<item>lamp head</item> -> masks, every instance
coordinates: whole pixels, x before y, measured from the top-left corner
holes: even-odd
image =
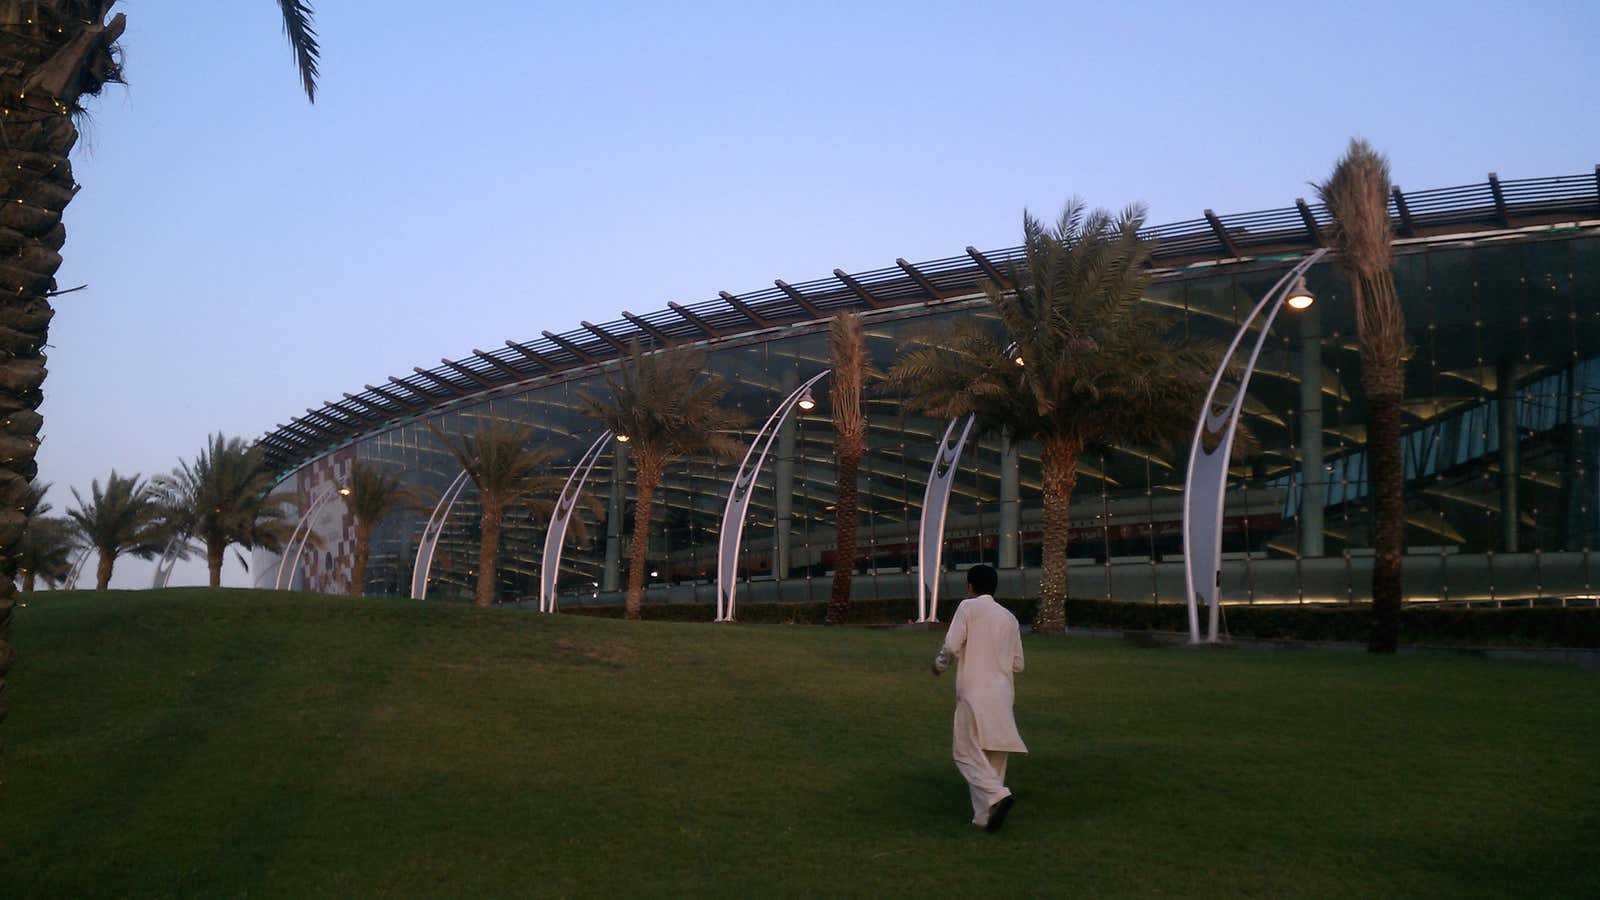
[[[811,390],[808,386],[801,395],[797,403],[800,409],[808,412],[814,409],[817,405]]]
[[[626,434],[620,433],[616,435],[616,440],[620,443],[626,443],[630,441],[631,437]]]
[[[338,489],[338,493],[342,496],[349,496],[352,492],[351,487],[347,486],[340,486]]]
[[[1304,276],[1300,275],[1288,294],[1286,301],[1289,307],[1296,310],[1305,310],[1314,304],[1315,298],[1306,284]]]

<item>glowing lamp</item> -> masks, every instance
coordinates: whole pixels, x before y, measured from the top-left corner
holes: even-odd
[[[1289,307],[1296,310],[1305,310],[1314,304],[1315,298],[1306,284],[1303,274],[1297,280],[1287,297],[1286,301]]]

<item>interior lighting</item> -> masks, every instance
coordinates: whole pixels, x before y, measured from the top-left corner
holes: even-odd
[[[1303,310],[1312,306],[1315,301],[1314,295],[1309,289],[1303,275],[1300,275],[1289,293],[1286,302],[1292,309]]]

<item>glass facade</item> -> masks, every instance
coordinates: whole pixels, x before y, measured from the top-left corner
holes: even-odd
[[[1600,454],[1600,240],[1593,229],[1550,229],[1531,233],[1397,247],[1395,276],[1410,330],[1406,401],[1407,591],[1410,600],[1512,600],[1590,595],[1600,518],[1595,471]],[[1225,512],[1223,591],[1226,602],[1324,602],[1366,598],[1369,589],[1373,525],[1367,479],[1361,362],[1348,286],[1333,264],[1319,264],[1308,277],[1319,301],[1309,312],[1280,315],[1251,385],[1243,419],[1253,439],[1232,470]],[[817,409],[789,420],[758,479],[742,545],[740,601],[823,599],[834,567],[848,558],[859,597],[913,598],[920,505],[936,443],[946,424],[906,414],[899,397],[877,389],[868,399],[869,445],[861,466],[858,546],[842,554],[833,542],[833,436],[823,389]],[[1172,601],[1185,599],[1180,530],[1184,447],[1106,447],[1086,453],[1073,501],[1069,591],[1076,596]],[[605,393],[603,377],[589,374],[535,381],[367,436],[289,477],[291,487],[340,456],[399,468],[414,484],[439,493],[459,471],[425,423],[456,433],[488,417],[532,425],[539,440],[562,452],[551,472],[565,474],[600,430],[577,410],[580,392]],[[969,442],[950,498],[943,565],[951,571],[982,560],[1001,568],[1007,593],[1034,590],[1040,563],[1039,449],[991,435]],[[655,501],[648,581],[651,601],[712,600],[720,519],[737,461],[682,460],[672,466]],[[829,365],[824,323],[765,330],[708,344],[706,366],[732,385],[726,402],[747,416],[746,443],[792,386]],[[558,584],[562,602],[617,602],[626,573],[632,496],[626,461],[613,449],[600,457],[587,485],[602,508],[578,514],[586,533],[566,550]],[[1222,342],[1294,259],[1205,265],[1164,273],[1148,293],[1186,334]],[[870,354],[881,369],[926,332],[960,317],[998,323],[984,301],[974,298],[872,313],[866,317]],[[429,597],[467,597],[475,578],[478,508],[469,486],[446,524],[432,567]],[[368,572],[368,593],[405,595],[427,511],[396,513],[378,529]],[[508,515],[500,549],[500,599],[536,598],[545,522],[516,509]],[[334,591],[341,541],[322,553],[322,589]]]

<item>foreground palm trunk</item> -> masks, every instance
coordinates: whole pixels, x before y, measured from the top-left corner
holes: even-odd
[[[1398,648],[1403,592],[1403,561],[1405,517],[1401,411],[1403,399],[1399,394],[1375,395],[1368,389],[1368,422],[1372,485],[1375,513],[1373,592],[1373,627],[1370,649],[1375,652],[1396,652]]]
[[[481,539],[475,597],[475,606],[487,607],[492,605],[495,597],[497,577],[496,560],[499,538],[504,512],[503,508],[497,504],[484,503],[481,524]]]
[[[625,606],[626,619],[641,620],[644,588],[645,569],[647,565],[650,519],[654,493],[662,476],[659,468],[647,462],[645,454],[636,454],[636,471],[637,495],[635,507],[633,534]]]
[[[1066,631],[1065,609],[1070,531],[1070,502],[1076,484],[1078,459],[1082,451],[1082,441],[1072,437],[1053,437],[1045,441],[1042,446],[1043,554],[1039,605],[1033,626],[1035,632],[1043,634],[1060,634]]]
[[[4,108],[4,131],[0,146],[0,258],[0,298],[0,450],[0,554],[0,722],[6,716],[6,678],[11,664],[10,629],[14,599],[15,550],[27,523],[21,508],[36,470],[35,455],[42,418],[38,413],[46,370],[44,348],[53,311],[49,302],[66,235],[61,216],[77,190],[68,158],[78,136],[71,113],[80,94],[97,92],[104,81],[117,76],[108,51],[124,29],[124,19],[119,13],[108,25],[101,22],[110,2],[97,8],[58,10],[59,4],[0,4],[0,28],[9,35],[0,72],[0,107]]]
[[[851,589],[856,559],[856,541],[859,493],[857,482],[860,456],[842,447],[837,459],[838,483],[835,570],[826,618],[827,624],[842,624],[846,621],[851,603]]]

